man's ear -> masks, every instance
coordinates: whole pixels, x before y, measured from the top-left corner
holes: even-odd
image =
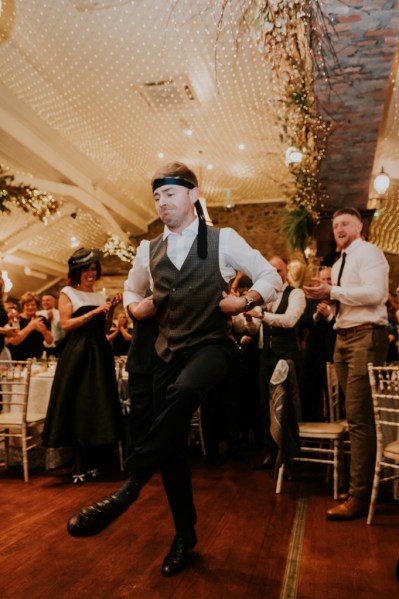
[[[197,200],[199,200],[199,188],[197,187],[194,188],[189,190],[189,197],[192,204],[194,205]]]

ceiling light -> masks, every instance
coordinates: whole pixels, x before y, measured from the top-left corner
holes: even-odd
[[[240,150],[244,150],[245,148],[245,144],[241,143],[238,145],[238,149]]]
[[[161,159],[165,158],[164,157],[164,153],[163,152],[159,152],[158,154],[158,158]]]
[[[24,274],[27,276],[36,278],[44,280],[47,280],[47,276],[46,274],[39,271],[34,270],[29,267],[30,266],[25,266],[24,269]]]
[[[190,136],[194,133],[193,132],[192,129],[188,128],[189,129],[184,129],[184,131],[183,131],[185,135]]]
[[[375,177],[373,184],[375,190],[378,194],[382,195],[386,192],[389,187],[390,183],[390,179],[389,175],[385,173],[385,172],[382,166],[380,173]]]
[[[212,170],[213,169],[213,165],[212,164],[208,164],[207,167],[208,170]]]

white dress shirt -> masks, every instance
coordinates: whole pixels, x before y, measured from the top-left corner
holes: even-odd
[[[233,319],[234,328],[241,333],[246,330],[248,334],[254,336],[259,330],[259,336],[258,347],[263,349],[263,332],[262,321],[268,325],[284,328],[293,328],[297,323],[304,312],[306,307],[306,298],[302,289],[294,288],[289,295],[288,300],[288,305],[285,313],[281,314],[275,314],[274,312],[278,307],[281,301],[284,290],[288,287],[287,281],[277,294],[277,298],[272,302],[267,305],[267,312],[263,312],[263,316],[259,311],[259,318],[253,318],[250,323],[245,323],[245,316],[239,315]]]
[[[297,323],[304,312],[306,307],[306,298],[302,289],[298,288],[294,288],[289,295],[287,308],[285,312],[281,314],[275,314],[275,313],[281,301],[284,290],[288,287],[288,283],[285,283],[279,292],[276,300],[272,303],[267,305],[267,312],[263,312],[263,322],[270,326],[275,326],[283,328],[293,328]]]
[[[388,298],[388,281],[389,265],[382,251],[376,246],[359,238],[354,241],[343,251],[347,254],[339,288],[336,284],[341,263],[342,257],[332,266],[332,278],[333,284],[330,295],[331,299],[340,301],[340,306],[334,328],[348,328],[367,323],[382,325],[388,325],[386,302]]]
[[[235,277],[238,271],[244,272],[253,282],[251,290],[259,292],[265,304],[276,299],[276,292],[281,286],[281,279],[276,270],[258,251],[251,248],[241,236],[231,228],[221,228],[220,232],[219,245],[219,265],[222,276],[227,283]],[[153,289],[153,283],[150,272],[150,241],[144,239],[140,244],[132,267],[125,283],[123,300],[125,308],[133,302],[138,302],[143,299],[148,288]],[[189,252],[193,242],[198,233],[198,217],[180,234],[172,232],[165,224],[163,238],[167,240],[167,255],[174,265],[180,270]]]

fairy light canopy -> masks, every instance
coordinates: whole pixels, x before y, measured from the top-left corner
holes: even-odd
[[[50,193],[60,205],[59,213],[50,215],[46,226],[13,209],[4,228],[0,220],[0,253],[15,263],[37,259],[39,266],[53,277],[64,276],[66,261],[73,247],[72,235],[84,245],[103,245],[109,238],[123,253],[130,236],[143,235],[156,216],[149,181],[154,171],[163,163],[178,159],[185,162],[197,172],[202,164],[201,191],[208,207],[286,201],[283,185],[293,173],[286,161],[286,151],[292,144],[281,138],[282,96],[284,85],[262,51],[251,20],[254,13],[265,2],[249,0],[73,0],[46,2],[40,0],[3,0],[0,21],[0,163],[14,175],[16,181]],[[328,13],[341,15],[342,3],[333,0],[328,3]]]

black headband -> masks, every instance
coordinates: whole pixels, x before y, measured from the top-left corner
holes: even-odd
[[[166,185],[177,185],[185,187],[189,189],[195,188],[196,186],[195,184],[183,179],[171,177],[166,177],[164,178],[155,179],[152,184],[152,190],[153,192],[160,187]]]

